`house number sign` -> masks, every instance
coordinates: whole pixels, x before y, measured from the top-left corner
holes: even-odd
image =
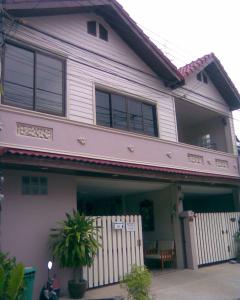
[[[124,223],[121,221],[116,221],[118,222],[113,222],[112,224],[112,228],[115,230],[122,230],[124,226]]]
[[[126,223],[126,231],[129,232],[135,232],[135,223],[132,223],[128,222],[130,223]]]

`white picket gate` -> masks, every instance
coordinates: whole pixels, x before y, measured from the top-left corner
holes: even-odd
[[[238,221],[240,217],[240,212],[229,212],[225,213],[196,213],[194,218],[195,228],[196,244],[198,260],[198,265],[201,265],[223,261],[235,258],[237,253],[237,245],[234,239],[234,235],[239,229]]]
[[[98,235],[97,237],[101,245],[91,267],[85,267],[83,272],[84,278],[88,280],[89,289],[91,288],[109,284],[119,282],[123,277],[123,276],[131,271],[132,265],[144,265],[143,256],[142,227],[141,216],[134,215],[136,216],[109,216],[93,217],[98,228]],[[114,229],[114,223],[120,224],[119,229]]]

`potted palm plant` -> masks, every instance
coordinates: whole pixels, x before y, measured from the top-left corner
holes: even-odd
[[[73,268],[73,279],[68,282],[68,289],[71,299],[78,299],[83,297],[87,287],[87,281],[83,277],[83,267],[91,265],[100,245],[97,240],[97,228],[94,224],[94,219],[86,216],[74,210],[72,214],[66,214],[66,219],[62,221],[58,222],[59,226],[60,227],[51,229],[50,240],[50,246],[53,256],[59,261],[60,267],[66,267]]]

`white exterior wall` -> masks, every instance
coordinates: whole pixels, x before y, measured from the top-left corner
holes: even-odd
[[[201,82],[196,79],[196,73],[192,74],[186,81],[186,85],[173,91],[164,87],[163,83],[157,76],[111,28],[101,17],[91,14],[75,14],[71,15],[65,15],[25,18],[25,22],[33,26],[58,38],[56,39],[19,25],[10,32],[11,36],[24,42],[53,52],[65,56],[67,61],[67,119],[88,124],[96,124],[95,115],[95,87],[103,87],[111,91],[122,93],[156,104],[157,108],[158,129],[160,139],[178,142],[174,97],[180,97],[197,104],[221,113],[229,119],[230,124],[232,124],[232,116],[227,105],[219,93],[210,80],[207,85]],[[87,33],[87,21],[97,20],[108,30],[109,38],[108,42],[102,40]],[[234,151],[236,155],[235,134],[232,125],[231,136]],[[71,43],[71,45],[57,39],[62,39]],[[92,51],[98,54],[91,53]]]
[[[208,83],[206,84],[196,79],[196,75],[202,70],[200,69],[196,71],[187,78],[184,86],[176,90],[177,95],[184,98],[185,100],[217,112],[223,115],[228,121],[229,126],[226,127],[226,135],[228,148],[233,152],[233,154],[237,155],[236,138],[233,122],[233,116],[226,102],[221,95],[205,72],[204,73],[208,79]]]
[[[227,104],[212,82],[208,76],[204,73],[208,78],[208,83],[206,84],[201,81],[197,80],[196,76],[199,72],[200,70],[197,71],[192,74],[186,79],[185,86],[184,86],[176,91],[179,92],[177,93],[186,95],[186,98],[189,99],[196,104],[202,105],[217,111],[227,114],[229,113],[229,108]],[[187,91],[187,89],[189,90],[191,91]],[[190,92],[193,91],[195,92]]]
[[[42,286],[46,283],[47,277],[47,262],[52,259],[52,255],[49,250],[49,236],[51,228],[56,228],[59,221],[65,219],[65,213],[76,209],[76,180],[74,176],[45,173],[9,170],[4,173],[5,180],[4,189],[5,197],[2,204],[1,221],[1,244],[3,252],[8,252],[11,257],[16,256],[17,261],[22,263],[26,266],[34,266],[36,269],[36,276],[34,286],[34,294],[33,299],[38,299]],[[48,178],[48,195],[22,195],[22,176],[44,176]],[[64,294],[67,290],[67,281],[72,275],[72,270],[68,269],[59,269],[54,261],[52,273],[56,272],[61,281],[61,287]]]
[[[158,77],[154,73],[127,45],[110,27],[105,21],[98,16],[86,14],[75,14],[73,15],[66,15],[28,18],[26,23],[32,25],[59,38],[66,40],[82,48],[90,50],[110,58],[111,60],[102,57],[85,50],[81,49],[23,27],[19,26],[16,31],[10,32],[13,37],[28,43],[66,56],[67,60],[67,119],[90,124],[95,124],[95,86],[102,86],[110,90],[122,93],[147,101],[157,104],[157,109],[159,132],[160,138],[172,141],[177,141],[176,123],[175,119],[174,102],[171,96],[160,92],[172,93],[166,89]],[[108,31],[109,38],[108,42],[102,40],[87,33],[87,21],[96,20],[103,24]]]

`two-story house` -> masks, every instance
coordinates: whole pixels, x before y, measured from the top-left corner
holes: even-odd
[[[59,220],[63,219],[66,211],[78,209],[89,215],[109,216],[120,215],[139,215],[142,209],[148,209],[151,219],[143,227],[143,240],[175,240],[177,267],[184,268],[184,246],[180,221],[178,214],[184,210],[192,210],[197,212],[214,211],[239,211],[239,173],[232,110],[240,108],[240,96],[218,59],[212,53],[178,70],[150,40],[115,0],[85,0],[67,1],[7,0],[4,5],[3,28],[1,35],[1,75],[0,138],[1,166],[4,176],[4,198],[1,204],[0,242],[2,251],[8,252],[26,265],[32,265],[37,268],[36,283],[36,294],[45,280],[46,263],[51,257],[48,248],[49,231]],[[114,271],[121,275],[127,263],[123,254],[116,263]],[[67,272],[59,271],[64,289],[64,278],[68,277]],[[102,279],[93,286],[106,284],[106,280]],[[95,273],[102,271],[99,263]],[[131,256],[132,263],[136,263],[135,256]]]

